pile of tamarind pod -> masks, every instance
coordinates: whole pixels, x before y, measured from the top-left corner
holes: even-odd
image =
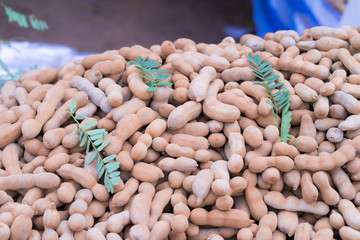
[[[301,36],[292,30],[265,34],[264,39],[250,34],[243,35],[239,41],[227,36],[218,44],[196,43],[190,39],[180,38],[173,42],[165,41],[148,49],[138,45],[87,56],[82,60],[68,63],[58,69],[32,70],[22,75],[17,82],[7,82],[0,91],[0,239],[73,239],[106,240],[221,239],[310,239],[360,239],[360,28],[343,28],[315,27],[304,31]],[[89,116],[82,123],[93,120],[98,122],[96,128],[103,128],[110,133],[104,138],[111,143],[101,152],[106,156],[116,154],[114,161],[120,162],[121,182],[115,186],[113,195],[106,191],[103,178],[98,178],[95,161],[87,165],[86,146],[81,147],[76,132],[77,125],[66,110],[74,99],[77,103],[76,115]],[[292,139],[286,143],[280,141],[280,134],[263,86],[254,83],[255,77],[248,59],[248,53],[256,54],[273,65],[281,83],[290,91],[291,129]],[[127,61],[136,61],[140,56],[159,61],[170,76],[166,81],[172,82],[173,86],[159,86],[157,91],[149,92],[140,70]]]

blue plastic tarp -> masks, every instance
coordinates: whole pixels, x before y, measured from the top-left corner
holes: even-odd
[[[360,6],[360,0],[349,0],[343,14],[334,9],[327,0],[252,0],[253,6],[253,17],[256,28],[256,34],[262,37],[268,32],[275,32],[279,30],[294,30],[301,34],[304,29],[316,26],[340,27],[342,25],[347,25],[354,26],[360,24],[360,19],[357,12]]]
[[[304,29],[315,26],[324,25],[332,27],[336,27],[341,17],[341,13],[332,8],[332,6],[325,0],[253,0],[253,17],[256,28],[256,34],[262,37],[268,32],[275,32],[278,30],[294,30],[301,34]]]

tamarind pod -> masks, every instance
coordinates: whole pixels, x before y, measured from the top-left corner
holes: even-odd
[[[313,203],[307,203],[305,200],[297,198],[296,196],[290,196],[286,197],[280,192],[274,191],[270,191],[265,194],[264,199],[267,205],[277,209],[281,209],[291,211],[296,211],[307,212],[323,216],[327,214],[330,210],[328,205],[322,201],[318,201]]]
[[[13,142],[18,138],[20,137],[21,133],[21,129],[22,123],[29,119],[33,119],[35,116],[35,111],[31,109],[28,109],[27,111],[22,114],[18,121],[11,125],[3,128],[0,132],[0,148],[4,147],[9,144]]]
[[[335,28],[324,26],[316,26],[318,27],[313,27],[309,29],[309,32],[314,39],[320,39],[321,37],[328,36],[333,38],[337,38],[342,40],[346,40],[348,39],[348,35],[345,30],[344,30],[340,28]]]
[[[248,215],[244,211],[236,209],[232,209],[227,211],[222,211],[215,209],[209,212],[202,208],[196,208],[191,211],[190,221],[198,225],[206,225],[222,227],[229,227],[238,229],[250,226],[254,221],[249,219]]]
[[[338,51],[337,56],[339,59],[344,65],[351,73],[352,74],[360,74],[360,64],[350,53],[348,49],[344,48],[340,48]]]
[[[346,163],[354,159],[356,155],[356,150],[352,144],[345,144],[333,153],[319,156],[312,156],[304,154],[299,155],[295,157],[294,162],[296,167],[301,170],[319,171],[322,170],[326,171],[334,169],[334,168],[343,166]]]
[[[257,157],[251,160],[249,164],[249,169],[251,172],[258,173],[263,171],[268,167],[274,166],[283,172],[287,172],[293,169],[294,165],[294,164],[293,160],[289,157],[285,156],[279,156],[275,157]]]
[[[193,101],[189,101],[179,106],[172,111],[168,117],[167,124],[170,129],[179,129],[183,127],[188,122],[196,118],[200,115],[202,109],[200,103]],[[183,114],[186,112],[188,114]]]
[[[342,105],[349,113],[355,114],[359,114],[360,112],[360,102],[355,98],[351,95],[341,91],[335,91],[334,94],[329,97],[330,100],[334,103]]]
[[[317,49],[321,51],[328,51],[332,49],[348,48],[349,46],[348,42],[334,37],[328,36],[322,36],[316,41],[315,42]]]
[[[14,190],[27,189],[35,187],[43,188],[44,189],[48,189],[56,187],[60,185],[60,179],[56,174],[44,172],[43,173],[33,174],[23,173],[25,174],[15,174],[0,178],[0,190]]]

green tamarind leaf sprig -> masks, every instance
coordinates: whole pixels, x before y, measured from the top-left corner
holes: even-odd
[[[79,136],[80,148],[86,144],[86,153],[89,153],[91,147],[93,150],[93,152],[87,160],[86,164],[90,164],[97,157],[97,162],[96,166],[99,179],[104,175],[104,183],[108,191],[109,192],[114,193],[114,186],[119,184],[120,180],[120,171],[118,171],[120,163],[117,161],[111,161],[116,158],[116,154],[109,155],[102,159],[101,152],[110,142],[110,140],[104,141],[104,137],[109,133],[104,129],[99,129],[87,130],[94,127],[97,125],[97,121],[92,121],[81,125],[79,121],[90,118],[82,115],[74,116],[77,104],[75,100],[71,104],[70,108],[66,109],[77,124],[77,128],[76,132]]]
[[[253,56],[250,52],[248,56],[249,61],[254,64],[254,66],[250,66],[254,73],[256,77],[263,81],[255,81],[256,84],[263,84],[266,93],[269,98],[266,102],[272,106],[271,112],[276,120],[275,125],[278,126],[278,118],[281,111],[281,130],[280,128],[281,140],[282,142],[286,142],[292,138],[292,137],[289,133],[291,125],[292,114],[289,108],[290,106],[290,91],[286,88],[282,82],[278,83],[275,82],[280,76],[272,73],[274,69],[272,65],[268,61],[262,62],[264,60],[257,55]]]
[[[30,26],[34,29],[38,31],[43,31],[48,29],[49,28],[46,22],[46,21],[38,19],[33,15],[27,15],[19,12],[13,9],[5,4],[1,1],[0,2],[0,6],[3,7],[8,18],[8,22],[15,22],[21,27],[27,28]]]
[[[147,83],[148,86],[147,91],[151,92],[156,90],[158,93],[158,86],[171,86],[172,84],[173,83],[163,81],[166,79],[171,75],[164,72],[167,72],[163,69],[159,69],[157,68],[161,66],[161,63],[160,63],[155,60],[148,60],[148,57],[145,57],[143,60],[141,56],[139,56],[136,62],[132,61],[130,61],[130,65],[135,65],[136,68],[140,69],[142,73],[142,77],[149,81]]]

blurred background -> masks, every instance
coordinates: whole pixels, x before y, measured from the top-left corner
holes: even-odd
[[[360,0],[215,0],[155,0],[151,1],[139,0],[0,0],[0,71],[0,82],[4,73],[16,74],[18,70],[26,70],[34,68],[58,67],[69,61],[79,58],[88,54],[137,44],[145,47],[149,47],[154,44],[160,44],[165,40],[173,41],[181,37],[190,38],[196,42],[219,43],[225,36],[232,36],[238,41],[241,36],[246,33],[253,33],[263,37],[265,33],[291,29],[298,31],[300,35],[305,28],[321,25],[336,27],[343,25],[360,25],[360,20],[357,16],[356,9],[360,9]],[[42,31],[35,30],[30,21],[35,18],[46,23],[49,29]],[[12,17],[17,18],[24,14],[28,27],[20,27],[16,21],[9,22]]]
[[[247,27],[253,28],[251,1],[226,0],[222,1],[214,0],[200,0],[196,1],[190,0],[155,0],[151,1],[141,0],[27,0],[12,0],[3,2],[20,12],[28,14],[33,13],[37,18],[45,20],[50,28],[46,31],[41,32],[18,27],[16,23],[7,24],[7,17],[2,9],[0,15],[1,28],[0,33],[1,38],[19,41],[30,41],[63,44],[75,48],[81,52],[98,52],[110,49],[118,49],[123,46],[130,46],[136,44],[148,47],[154,44],[160,44],[165,40],[173,41],[181,37],[186,37],[198,42],[218,43],[226,35],[224,31],[227,26]]]

